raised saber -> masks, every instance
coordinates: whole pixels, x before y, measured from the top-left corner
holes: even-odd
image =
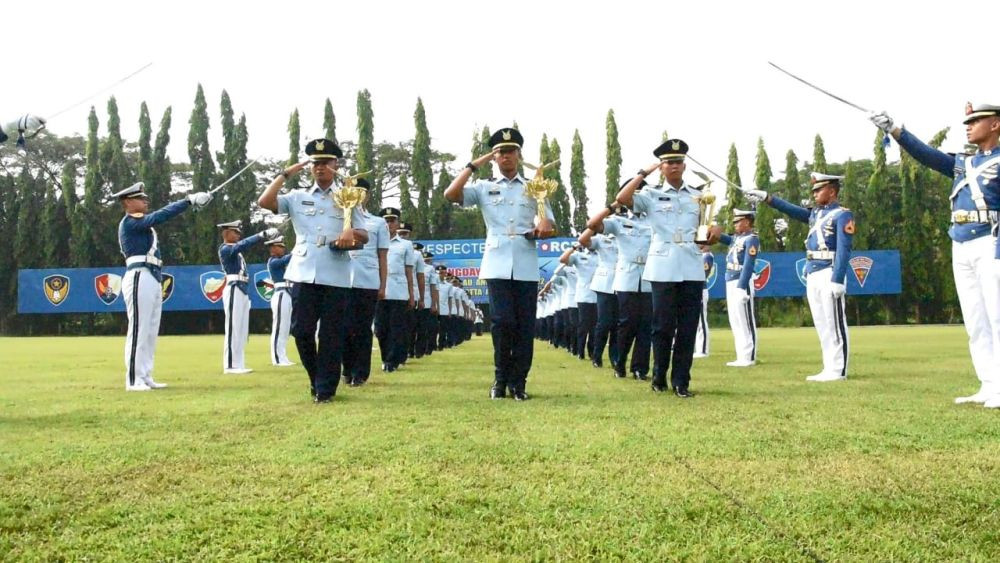
[[[255,159],[249,163],[233,175],[218,186],[209,191],[209,195],[213,195],[234,180],[238,177],[245,171],[250,168],[253,164],[257,163],[258,159]]]
[[[834,94],[784,69],[772,62],[768,61],[768,64],[781,72],[794,79],[822,93],[847,105],[863,112],[867,114],[871,112],[867,109]]]
[[[706,171],[724,182],[728,185],[740,191],[744,191],[744,188],[733,183],[721,175],[715,172],[711,169],[706,166],[693,157],[690,153],[685,156]]]
[[[116,82],[86,97],[81,100],[70,105],[48,116],[46,119],[50,120],[104,93],[118,85],[130,79],[150,67],[153,63],[149,62]]]

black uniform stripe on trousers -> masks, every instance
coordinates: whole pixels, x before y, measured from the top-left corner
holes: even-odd
[[[747,325],[750,331],[751,335],[752,348],[750,360],[755,362],[756,358],[756,347],[757,347],[755,322],[753,306],[753,298],[751,294],[751,299],[745,304],[745,308]]]
[[[705,355],[708,345],[708,336],[706,318],[705,311],[705,307],[703,306],[700,313],[699,318],[699,322],[703,337],[703,344],[700,353]]]
[[[841,351],[843,358],[843,367],[840,376],[845,378],[848,358],[848,345],[844,314],[844,297],[834,298],[834,303],[836,327],[838,336],[841,342]]]
[[[233,337],[233,307],[236,285],[234,284],[226,288],[230,290],[230,297],[228,307],[227,323],[228,327],[227,334],[227,369],[232,369],[233,367],[232,341]]]
[[[141,273],[141,269],[136,269],[133,280],[133,289],[132,304],[133,308],[132,331],[132,341],[130,353],[129,372],[129,385],[135,385],[135,363],[137,348],[139,324],[138,322],[139,316],[138,306],[139,284]]]
[[[275,364],[279,363],[278,336],[281,330],[281,312],[282,298],[283,294],[281,290],[278,290],[278,300],[276,316],[276,325],[273,337],[274,360]]]

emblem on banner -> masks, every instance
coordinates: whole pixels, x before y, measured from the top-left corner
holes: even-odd
[[[767,260],[758,258],[755,262],[753,283],[755,291],[760,291],[767,285],[770,280],[772,271],[771,263]]]
[[[162,301],[165,302],[172,296],[175,286],[175,279],[173,275],[169,274],[161,274],[161,281]]]
[[[226,285],[225,274],[220,271],[211,271],[200,274],[200,287],[204,297],[212,303],[216,303],[221,300]]]
[[[706,289],[710,290],[716,282],[718,277],[718,270],[717,266],[714,261],[713,261],[708,272],[706,274]]]
[[[94,277],[94,288],[97,295],[102,302],[106,305],[110,305],[117,300],[121,292],[122,277],[118,275],[110,273],[105,273]]]
[[[795,268],[796,273],[799,280],[803,286],[807,285],[806,275],[807,259],[803,258],[796,261]]]
[[[871,258],[863,256],[857,256],[850,259],[849,263],[860,286],[864,287],[865,283],[874,263],[874,262]]]
[[[60,305],[68,296],[70,288],[70,282],[69,278],[63,275],[51,275],[43,279],[43,287],[44,293],[49,302],[56,306]]]
[[[254,286],[259,296],[266,301],[270,301],[274,292],[274,283],[267,270],[261,270],[254,275]]]

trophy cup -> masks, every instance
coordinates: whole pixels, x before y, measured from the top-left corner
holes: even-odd
[[[702,188],[702,194],[698,201],[700,210],[699,217],[699,224],[697,228],[694,242],[698,244],[709,244],[710,227],[713,215],[715,210],[716,196],[710,189],[711,181],[708,181]]]
[[[538,230],[545,232],[553,230],[547,217],[545,204],[547,200],[559,187],[559,183],[555,180],[544,178],[544,171],[558,164],[559,160],[557,160],[538,167],[524,162],[525,167],[536,170],[536,175],[529,181],[525,184],[525,193],[536,200],[537,206],[538,226],[545,224],[551,228]]]
[[[345,178],[343,187],[334,194],[334,203],[344,211],[344,223],[343,232],[349,232],[353,230],[352,221],[352,210],[363,202],[367,194],[367,190],[356,186],[356,180],[370,173],[371,172],[365,172]]]

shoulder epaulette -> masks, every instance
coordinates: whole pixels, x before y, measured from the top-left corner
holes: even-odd
[[[144,217],[145,214],[140,212],[136,212],[138,213],[129,213],[128,215],[131,217],[138,219]]]

